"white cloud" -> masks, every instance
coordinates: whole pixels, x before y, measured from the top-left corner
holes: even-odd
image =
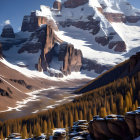
[[[5,20],[4,23],[5,25],[10,24],[11,24],[11,21],[9,20]]]
[[[10,20],[7,20],[3,21],[1,24],[0,22],[0,26],[5,26],[3,25],[11,24],[11,21]]]

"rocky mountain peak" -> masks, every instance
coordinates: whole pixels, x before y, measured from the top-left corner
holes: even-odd
[[[9,24],[8,24],[4,26],[2,32],[1,37],[6,38],[15,38],[15,36],[12,26]]]

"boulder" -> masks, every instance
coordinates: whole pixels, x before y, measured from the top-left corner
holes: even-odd
[[[75,8],[79,6],[83,5],[89,2],[89,0],[68,0],[64,2],[65,9],[66,8]]]
[[[15,38],[15,36],[12,26],[8,24],[9,25],[5,25],[2,31],[1,37],[6,38]]]
[[[111,119],[107,121],[107,125],[109,130],[113,135],[113,138],[118,139],[122,139],[123,140],[128,139],[132,136],[130,136],[130,132],[126,122],[125,123],[124,119],[119,119],[115,120]]]

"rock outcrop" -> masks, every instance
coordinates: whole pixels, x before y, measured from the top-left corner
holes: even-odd
[[[112,41],[114,42],[110,42],[108,47],[110,48],[108,49],[112,49],[113,47],[114,49],[114,51],[119,52],[125,52],[126,50],[126,45],[124,41]],[[114,48],[114,47],[115,47],[115,48]]]
[[[15,36],[12,26],[8,24],[9,25],[5,25],[2,31],[1,37],[6,38],[15,38]]]
[[[124,117],[119,115],[109,115],[104,118],[101,118],[98,116],[93,117],[93,119],[89,124],[89,131],[91,136],[97,140],[103,140],[112,139],[131,140],[136,137],[140,136],[140,110],[137,110],[132,112],[126,113],[126,115]]]
[[[42,43],[41,54],[38,62],[37,69],[40,71],[48,71],[48,68],[54,56],[55,51],[54,49],[55,43],[59,42],[61,44],[55,46],[60,48],[58,54],[57,53],[58,61],[63,61],[63,66],[62,64],[60,71],[61,69],[62,73],[66,75],[71,73],[73,71],[80,71],[82,64],[82,54],[80,50],[74,49],[74,46],[70,44],[66,43],[61,43],[64,41],[62,41],[55,35],[53,29],[49,26],[47,24],[45,28],[44,26],[42,31],[40,31],[39,42]],[[61,73],[56,76],[58,77],[58,76],[62,77]],[[56,74],[50,73],[50,75],[54,75]]]
[[[63,61],[63,67],[61,71],[66,75],[72,73],[70,72],[76,71],[76,72],[80,71],[80,70],[82,66],[82,52],[80,50],[74,49],[74,46],[70,44],[66,43],[62,44],[60,46],[59,58],[59,61]]]
[[[61,11],[62,6],[60,1],[56,0],[53,5],[53,8],[58,10]]]
[[[89,0],[68,0],[65,2],[64,3],[65,8],[75,8],[79,6],[83,5],[89,2]]]
[[[140,16],[126,16],[126,18],[127,22],[131,23],[135,23],[139,21],[140,20]]]
[[[54,43],[57,41],[56,38],[56,37],[51,27],[47,25],[46,26],[43,30],[42,30],[40,35],[39,40],[42,44],[41,53],[38,64],[38,70],[40,71],[45,70],[46,72],[48,65],[49,67],[49,63],[51,62],[53,56],[52,53],[53,49],[52,48],[54,47]]]
[[[106,70],[109,70],[112,66],[107,65],[109,66],[105,65],[107,66],[99,64],[98,63],[98,62],[84,58],[82,60],[82,68],[80,69],[85,70],[91,71],[92,70],[93,70],[97,73],[99,74]]]
[[[125,15],[120,13],[111,13],[105,12],[103,13],[106,18],[106,20],[107,18],[109,22],[124,22],[125,24],[126,20]]]
[[[24,16],[22,24],[21,31],[25,32],[26,31],[33,32],[40,28],[40,26],[44,25],[45,24],[50,25],[48,26],[52,26],[50,27],[54,29],[54,30],[58,30],[57,26],[56,25],[52,19],[48,19],[47,17],[39,15],[37,15],[36,11],[32,12],[31,11],[31,15],[28,15]]]
[[[29,17],[28,15],[24,16],[22,24],[21,31],[27,31],[32,32],[36,30],[36,28],[37,30],[42,21],[42,24],[46,22],[46,19],[44,17],[40,18],[42,17],[37,17],[36,14],[36,12],[31,12],[31,14]]]
[[[131,56],[129,60],[130,60],[129,63],[129,72],[132,72],[136,66],[139,67],[140,67],[140,52],[139,52],[137,53],[136,54],[136,55]]]
[[[9,97],[10,96],[9,92],[5,90],[0,88],[0,96],[8,96]]]
[[[72,21],[68,21],[60,22],[59,24],[63,27],[67,27],[72,26],[85,30],[90,30],[93,35],[96,35],[100,30],[100,21],[94,20],[91,15],[90,17],[89,15],[88,20],[89,21],[76,21],[78,22]]]

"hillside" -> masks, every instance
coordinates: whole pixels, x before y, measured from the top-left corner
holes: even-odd
[[[86,85],[82,87],[74,93],[83,93],[88,92],[97,88],[101,87],[110,83],[117,80],[128,76],[130,77],[136,73],[140,71],[140,53],[138,52],[137,54],[132,56],[129,60],[127,60],[124,62],[116,66],[102,74],[98,77],[95,79],[91,81]]]

